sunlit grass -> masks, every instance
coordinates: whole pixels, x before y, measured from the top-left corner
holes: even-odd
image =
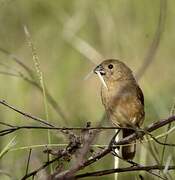
[[[59,126],[64,126],[64,121],[48,106],[45,89],[45,85],[56,100],[69,116],[68,123],[69,126],[84,126],[87,121],[91,121],[93,125],[97,123],[101,116],[104,110],[100,100],[100,91],[99,82],[93,77],[85,81],[84,78],[89,71],[104,58],[117,58],[128,64],[135,73],[141,65],[150,44],[152,40],[158,19],[159,9],[159,0],[151,2],[146,0],[141,1],[119,0],[115,1],[111,0],[107,1],[83,1],[79,0],[75,1],[62,1],[31,0],[29,1],[18,0],[16,1],[3,1],[3,6],[0,5],[0,21],[1,25],[0,34],[0,46],[18,56],[31,68],[36,70],[36,74],[42,87],[43,94],[41,94],[32,86],[17,78],[3,75],[0,76],[1,88],[1,98],[9,100],[13,104],[23,108],[32,114],[51,119],[53,123]],[[174,102],[175,52],[174,29],[175,29],[174,18],[174,8],[175,2],[171,1],[168,4],[168,8],[165,26],[159,49],[153,62],[139,82],[145,96],[146,108],[146,118],[144,126],[156,120],[165,118],[169,116],[169,110]],[[17,135],[18,147],[10,148],[11,155],[8,159],[8,153],[3,156],[2,161],[2,165],[4,169],[11,170],[7,162],[16,163],[17,158],[20,165],[27,156],[27,149],[33,148],[39,155],[41,161],[45,158],[42,151],[48,138],[48,145],[61,148],[62,145],[66,145],[64,137],[58,133],[52,134],[52,142],[49,132],[46,138],[40,131],[34,133],[33,131],[29,132],[23,131],[15,134]],[[1,107],[0,111],[2,120],[14,124],[26,124],[26,122],[15,113]],[[26,37],[22,27],[26,24],[32,35],[32,39],[39,55],[38,61],[32,62],[31,51],[26,42]],[[0,62],[7,65],[13,69],[21,71],[21,67],[14,63],[9,56],[0,53]],[[163,128],[155,135],[158,138],[164,137],[169,134],[169,141],[173,140],[174,136],[173,132],[174,128],[172,124],[172,128],[165,132]],[[96,145],[106,145],[112,133],[106,133],[101,135]],[[108,164],[113,164],[100,162],[95,167],[90,167],[95,170],[108,168]],[[21,177],[25,171],[24,167],[20,166],[20,170],[16,172],[16,177]],[[2,139],[1,150],[9,143],[9,138]],[[148,153],[145,157],[145,163],[151,163]],[[165,155],[167,160],[167,154],[172,152],[167,149]],[[1,66],[1,70],[8,70],[8,67],[5,68]],[[107,162],[113,162],[110,157]],[[33,60],[37,58],[33,53]],[[103,179],[111,179],[112,176]],[[136,156],[136,160],[141,159]],[[121,175],[121,179],[126,175]],[[43,70],[38,66],[40,64]],[[148,178],[145,174],[145,179]]]
[[[48,109],[47,98],[46,94],[44,81],[43,74],[41,70],[39,62],[39,58],[36,52],[36,50],[34,46],[32,41],[31,36],[27,28],[27,26],[24,26],[24,30],[28,41],[29,46],[31,49],[32,53],[32,57],[36,71],[40,84],[42,88],[43,94],[44,107],[46,120],[48,123],[49,119],[49,114]],[[50,130],[46,131],[48,132],[48,144],[51,144],[51,137]],[[53,173],[53,167],[51,163],[50,170],[51,168],[51,173]],[[51,155],[49,155],[49,160],[51,160]]]

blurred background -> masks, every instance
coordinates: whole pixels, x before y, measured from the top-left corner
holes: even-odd
[[[146,117],[143,127],[157,120],[169,117],[174,103],[175,81],[175,63],[174,59],[175,55],[175,25],[174,21],[175,11],[175,1],[169,0],[166,6],[164,2],[161,9],[161,3],[166,1],[157,0],[153,1],[149,0],[118,0],[98,1],[90,0],[86,1],[82,0],[61,0],[57,1],[39,0],[0,0],[0,81],[1,87],[0,94],[0,98],[5,100],[10,104],[24,111],[45,119],[46,119],[43,96],[40,90],[26,81],[18,74],[22,74],[30,78],[24,68],[13,60],[18,58],[37,75],[32,57],[31,47],[29,47],[24,29],[26,25],[31,35],[32,41],[35,47],[46,87],[55,101],[57,101],[65,117],[64,119],[53,107],[48,99],[48,113],[49,121],[59,127],[67,126],[68,127],[84,127],[89,120],[94,127],[102,117],[104,111],[100,97],[100,83],[97,77],[93,75],[85,81],[85,78],[94,67],[103,60],[107,58],[114,58],[119,59],[124,62],[136,73],[142,67],[158,28],[161,32],[159,45],[153,60],[138,81],[144,93],[145,99],[145,105]],[[0,179],[20,179],[25,173],[25,166],[27,159],[30,146],[33,146],[31,164],[29,170],[39,167],[46,159],[46,155],[43,154],[44,144],[48,143],[47,131],[39,130],[22,130],[1,138],[0,144],[1,152],[15,136],[15,144],[13,144],[9,152],[0,159]],[[1,105],[0,109],[1,121],[15,125],[37,125],[37,123],[21,116],[13,111]],[[150,153],[149,143],[144,143],[139,149],[135,161],[148,165],[156,162]],[[110,155],[84,171],[91,171],[103,169],[113,168],[113,157]],[[114,131],[104,131],[96,140],[96,144],[107,144]],[[57,145],[66,143],[65,137],[57,133],[51,131],[51,143]],[[119,179],[138,179],[138,173],[124,173],[119,175]],[[163,159],[165,163],[170,154],[171,163],[173,164],[173,148],[167,147]],[[156,157],[161,160],[163,147],[154,143],[155,147]],[[139,172],[147,179],[155,179],[155,177],[143,172]],[[43,171],[36,179],[44,179],[45,175],[48,171]],[[114,179],[114,175],[102,177],[98,179]],[[166,126],[154,134],[160,134],[166,131]],[[103,125],[111,126],[110,122],[105,121]],[[175,135],[171,134],[168,141],[170,142]],[[159,24],[161,14],[160,10],[164,16]],[[127,164],[121,163],[121,167]],[[36,145],[43,145],[41,148]]]

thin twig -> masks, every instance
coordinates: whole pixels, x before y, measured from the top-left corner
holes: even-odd
[[[162,152],[161,160],[161,164],[163,164],[165,151],[166,146],[164,146]],[[174,115],[175,114],[174,110],[175,112],[175,105],[174,103],[171,109],[170,115]],[[172,123],[169,123],[167,127],[166,132],[168,132],[170,130]],[[164,143],[166,144],[168,139],[168,133],[165,137]]]
[[[39,90],[41,91],[39,92],[42,92],[42,88],[38,82],[37,82],[35,77],[34,75],[34,71],[30,68],[24,63],[23,63],[21,59],[15,55],[5,49],[0,47],[0,52],[1,52],[7,55],[8,56],[24,69],[27,73],[29,75],[30,79],[24,75],[22,74],[24,73],[18,72],[18,74],[15,74],[7,72],[1,72],[1,74],[14,76],[19,77],[20,77],[24,80],[33,85]],[[49,89],[45,89],[47,98],[48,98],[48,102],[50,103],[53,108],[62,119],[64,120],[65,124],[68,124],[68,122],[67,118],[65,114],[58,103],[51,95],[48,90]]]
[[[47,167],[51,164],[60,159],[61,157],[60,156],[50,161],[48,161],[45,163],[39,168],[25,175],[21,180],[24,180],[32,176],[35,176],[38,172]]]
[[[116,173],[136,171],[147,171],[158,170],[162,170],[166,167],[164,166],[157,165],[153,165],[151,166],[134,166],[123,168],[111,169],[98,171],[87,173],[80,174],[75,176],[76,179],[84,178],[87,177],[102,176],[111,174]],[[175,170],[175,166],[170,166],[169,165],[168,170]]]
[[[41,123],[51,127],[53,127],[55,126],[51,124],[42,119],[35,116],[29,114],[25,112],[23,112],[20,110],[10,105],[4,100],[0,100],[0,104],[1,104],[15,111],[24,116],[34,120]]]
[[[131,129],[136,130],[132,128],[118,127],[99,127],[101,126],[93,127],[56,127],[52,125],[48,126],[14,126],[10,124],[6,123],[0,121],[0,124],[5,125],[10,127],[6,129],[0,131],[0,135],[1,137],[3,133],[7,132],[7,134],[11,131],[13,132],[22,129],[39,129],[62,130],[60,131],[67,130],[79,130],[83,131],[88,130],[102,130],[121,129]],[[145,135],[146,134],[150,136],[154,141],[161,145],[171,146],[175,146],[175,144],[168,143],[164,143],[160,141],[151,134],[149,133],[152,131],[162,127],[174,121],[175,121],[175,116],[172,116],[167,119],[160,120],[153,123],[147,127],[143,129],[139,129],[138,128],[137,133],[141,133],[141,135]],[[33,117],[37,118],[38,117],[32,116],[29,118],[33,119]],[[26,114],[25,113],[19,110],[21,112],[24,114]],[[45,120],[41,120],[44,121],[45,123]],[[1,104],[1,100],[0,102]]]
[[[28,174],[29,165],[31,156],[32,149],[30,148],[27,162],[26,171],[25,175]]]
[[[113,150],[112,154],[117,157],[123,161],[124,161],[132,165],[133,166],[141,166],[141,165],[131,160],[126,160],[121,157],[114,151]],[[166,180],[158,174],[151,171],[147,171],[148,173],[152,175],[160,178],[161,179]],[[117,168],[118,168],[118,167],[117,166]]]
[[[147,127],[146,126],[145,131],[150,132],[151,132],[166,125],[167,124],[172,122],[175,121],[175,116],[173,116],[165,120],[160,120],[158,123],[158,121],[154,123],[153,123]],[[109,153],[110,153],[113,147],[112,146],[108,146],[110,147],[105,148],[102,152],[91,159],[86,161],[82,166],[83,168],[93,163],[102,158]],[[122,145],[128,144],[133,141],[137,139],[138,137],[138,133],[135,133],[131,135],[125,138],[124,138],[117,142],[115,144],[116,147]],[[142,138],[146,133],[143,131],[142,131],[139,136],[139,138]]]
[[[110,145],[113,143],[109,143],[109,146],[106,148],[101,151],[103,152],[101,152],[92,158],[86,161],[82,162],[79,165],[79,166],[75,168],[77,169],[73,169],[73,173],[75,173],[79,170],[83,169],[88,166],[96,162],[100,159],[101,159],[112,151],[113,149],[119,147],[117,146],[128,144],[133,141],[137,139],[138,138],[142,138],[145,134],[148,134],[145,132],[149,132],[149,133],[166,125],[169,123],[173,122],[175,120],[175,116],[172,116],[167,119],[161,120],[154,123],[153,123],[144,129],[144,131],[141,131],[138,137],[138,133],[135,133],[127,137],[122,139],[114,144],[116,145],[114,146]],[[25,179],[34,175],[46,167],[60,158],[62,158],[59,156],[51,161],[47,162],[39,168],[36,170],[26,175],[24,179]],[[64,173],[63,174],[64,177],[67,173],[68,174],[72,173],[72,169],[71,168],[69,172],[69,170]],[[48,127],[51,128],[53,127]],[[47,126],[46,128],[48,128]],[[97,128],[99,128],[98,126]],[[54,127],[53,128],[54,130]]]

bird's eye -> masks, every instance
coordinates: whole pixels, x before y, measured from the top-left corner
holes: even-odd
[[[113,67],[112,63],[111,65],[110,63],[108,66],[109,69],[112,69]]]

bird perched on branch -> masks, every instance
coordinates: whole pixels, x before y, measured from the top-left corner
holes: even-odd
[[[142,91],[136,81],[129,67],[128,67],[122,62],[118,60],[113,59],[109,59],[104,61],[94,69],[94,73],[98,74],[103,84],[101,91],[101,96],[102,102],[105,108],[108,119],[112,121],[113,125],[118,127],[129,128],[127,129],[122,129],[123,137],[124,138],[132,134],[136,128],[140,126],[143,122],[145,113],[144,112],[144,97]],[[131,142],[131,144],[122,147],[122,157],[128,160],[134,158],[136,149],[136,145],[135,142]]]

